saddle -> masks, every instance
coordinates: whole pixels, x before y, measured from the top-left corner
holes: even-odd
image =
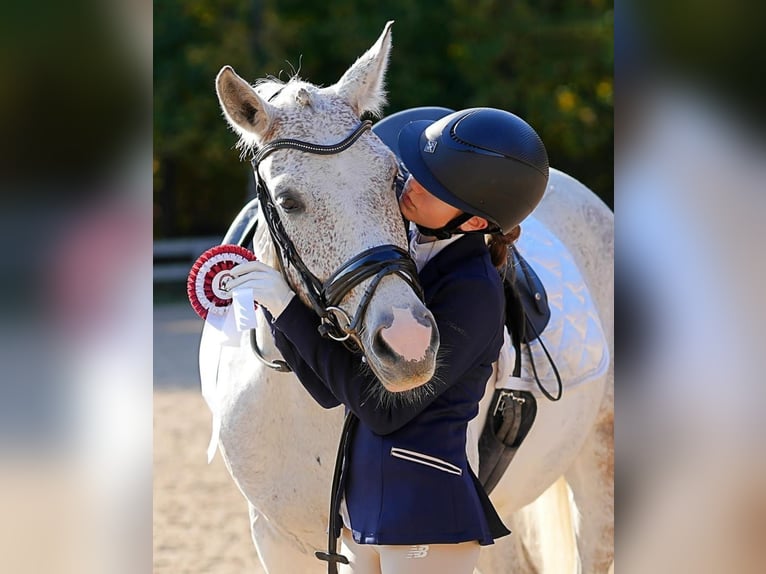
[[[536,416],[537,403],[533,394],[527,391],[504,389],[495,389],[487,417],[479,439],[479,479],[488,495],[492,491],[502,477],[518,449],[529,432]],[[514,377],[521,376],[521,346],[538,339],[550,320],[551,313],[544,286],[532,268],[513,245],[510,250],[504,278],[504,286],[506,305],[506,323],[515,351]],[[530,353],[529,358],[534,363]]]
[[[222,244],[235,244],[247,248],[252,241],[257,225],[257,218],[259,211],[259,201],[257,197],[252,199],[242,208],[229,227],[222,241]]]

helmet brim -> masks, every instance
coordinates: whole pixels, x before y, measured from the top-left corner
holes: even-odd
[[[404,126],[411,122],[421,120],[427,120],[436,121],[454,112],[454,110],[445,107],[427,106],[422,107],[412,108],[394,113],[380,120],[373,125],[372,130],[395,154],[399,158],[401,157],[398,145],[398,137],[401,130]]]
[[[429,152],[424,151],[429,140],[425,134],[426,129],[436,121],[422,120],[412,122],[404,126],[399,133],[398,144],[401,159],[407,169],[418,182],[430,193],[446,203],[460,210],[474,215],[485,216],[477,212],[477,210],[455,196],[433,175],[422,155]]]

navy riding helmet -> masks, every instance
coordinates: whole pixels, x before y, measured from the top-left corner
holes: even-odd
[[[541,200],[547,184],[549,169],[547,153],[543,143],[532,127],[519,117],[509,112],[492,108],[474,108],[445,114],[446,108],[427,108],[430,117],[422,117],[404,124],[399,132],[395,147],[389,143],[391,130],[386,130],[381,138],[397,153],[410,173],[433,195],[466,213],[483,217],[493,224],[495,229],[507,233],[529,215]],[[404,120],[417,115],[418,108],[401,113]]]

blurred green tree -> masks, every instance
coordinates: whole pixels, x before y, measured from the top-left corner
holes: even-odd
[[[456,109],[477,106],[499,107],[516,113],[534,125],[546,144],[552,164],[580,180],[613,205],[613,2],[604,0],[518,0],[510,3],[497,0],[395,0],[385,3],[369,0],[334,0],[311,3],[299,0],[155,0],[155,235],[221,234],[247,197],[251,176],[248,163],[241,162],[233,146],[237,139],[226,127],[215,96],[214,79],[221,66],[229,64],[250,81],[272,74],[286,80],[296,72],[315,84],[330,85],[371,45],[388,19],[397,21],[393,29],[394,46],[387,77],[388,103],[385,114],[419,105],[440,105]]]

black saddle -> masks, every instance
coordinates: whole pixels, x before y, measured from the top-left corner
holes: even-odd
[[[259,211],[259,200],[256,198],[248,202],[240,211],[231,224],[224,237],[222,244],[236,244],[246,248],[250,242],[251,244],[257,225],[257,218]]]
[[[521,343],[530,343],[540,336],[549,322],[551,314],[546,292],[544,286],[535,272],[513,245],[509,251],[508,261],[504,281],[504,287],[506,298],[506,325],[512,337],[516,336]]]
[[[521,444],[528,434],[536,417],[537,403],[533,394],[526,391],[506,389],[495,389],[486,421],[479,440],[479,479],[488,494],[492,491],[503,475]],[[540,336],[549,322],[551,313],[545,289],[536,273],[514,246],[510,251],[504,279],[506,306],[506,323],[515,351],[514,378],[521,375],[522,344],[528,344],[536,340],[545,348]],[[538,387],[552,400],[559,400],[561,393],[555,398],[548,393],[537,379]],[[531,351],[529,357],[533,372],[537,376]],[[546,353],[558,378],[558,373],[546,348]]]

